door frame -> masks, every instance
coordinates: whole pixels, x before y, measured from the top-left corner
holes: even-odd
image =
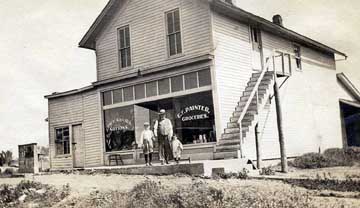
[[[255,52],[259,52],[260,58],[260,69],[255,69],[253,65],[252,68],[252,70],[258,72],[263,70],[264,68],[264,60],[263,45],[262,36],[262,32],[259,27],[249,25],[249,29],[251,48],[251,57],[252,59],[254,58],[253,53]],[[257,43],[258,50],[255,50],[254,47],[254,33],[252,32],[256,32],[258,44]],[[255,63],[254,60],[252,60],[252,64]]]

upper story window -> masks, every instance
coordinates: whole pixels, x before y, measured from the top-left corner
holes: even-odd
[[[294,45],[294,51],[296,66],[296,68],[300,70],[302,69],[301,58],[301,47],[298,45]]]
[[[183,53],[182,52],[182,47],[180,19],[180,16],[179,9],[177,9],[166,13],[167,31],[167,38],[169,54],[171,56],[179,54]]]
[[[125,68],[131,66],[131,57],[130,38],[130,31],[129,26],[125,26],[118,29],[118,39],[119,43],[118,48],[119,60],[120,68]]]

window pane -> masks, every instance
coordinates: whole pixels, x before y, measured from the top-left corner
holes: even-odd
[[[66,138],[62,138],[65,139],[63,140],[68,139],[69,135],[69,128],[64,128],[63,131],[63,137],[68,137]]]
[[[204,70],[198,72],[199,80],[199,85],[200,87],[207,86],[211,85],[211,77],[210,70],[208,69]]]
[[[125,40],[124,31],[125,30],[121,29],[119,31],[119,38],[120,44],[120,48],[124,48],[125,46]]]
[[[122,49],[120,53],[121,59],[121,68],[125,68],[127,66],[126,61],[127,57],[126,59],[126,49]]]
[[[109,105],[111,105],[112,104],[111,91],[107,91],[109,92],[104,92],[103,95],[103,104],[104,106]]]
[[[127,102],[125,101],[130,101],[134,100],[134,96],[133,93],[134,95],[133,91],[133,87],[128,87],[123,89],[124,101]]]
[[[179,32],[180,30],[180,21],[179,10],[175,10],[177,11],[174,11],[174,27],[176,32]]]
[[[169,47],[170,55],[175,55],[176,53],[176,42],[175,37],[176,39],[176,34],[172,35],[170,35],[169,38]]]
[[[158,84],[159,95],[167,94],[170,93],[170,88],[169,79],[162,79],[164,80],[160,80],[159,79]]]
[[[177,54],[183,53],[182,52],[182,48],[181,37],[181,33],[177,33],[176,36],[176,40]]]
[[[118,90],[114,90],[113,93],[113,103],[116,104],[114,103],[119,103],[123,101],[122,96],[122,89],[116,89]]]
[[[172,92],[176,92],[184,90],[183,81],[183,77],[181,74],[180,76],[172,77],[171,80],[171,90]]]
[[[196,72],[194,73],[186,74],[185,77],[185,89],[191,89],[196,88],[198,87],[197,80],[197,74]]]
[[[171,12],[169,13],[167,13],[167,18],[168,30],[168,34],[170,34],[174,32],[173,17],[173,13]]]
[[[125,45],[126,47],[130,47],[130,34],[129,27],[126,27],[125,30],[125,41],[126,39]]]
[[[128,48],[126,49],[127,59],[127,66],[131,66],[131,52],[130,48]]]
[[[157,94],[157,83],[155,80],[154,82],[146,83],[146,97],[150,97],[158,95]]]
[[[139,84],[141,85],[136,85],[135,88],[135,99],[141,99],[145,98],[145,85],[143,84]]]

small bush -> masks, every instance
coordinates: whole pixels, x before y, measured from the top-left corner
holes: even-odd
[[[345,150],[338,148],[332,148],[326,150],[323,154],[315,153],[308,153],[301,156],[292,161],[289,162],[289,165],[295,167],[303,169],[312,169],[329,167],[344,166],[352,166],[360,161],[360,148],[349,148]]]
[[[218,177],[222,179],[248,179],[249,177],[249,172],[248,170],[244,168],[243,170],[238,172],[239,173],[230,172],[232,173],[224,173],[218,174]]]
[[[303,169],[312,169],[326,167],[326,165],[327,161],[325,157],[318,153],[307,153],[297,158],[292,161],[289,161],[289,165],[291,165],[291,166]]]

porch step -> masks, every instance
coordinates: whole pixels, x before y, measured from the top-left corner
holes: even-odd
[[[252,92],[252,90],[246,90],[243,92],[243,96],[250,96]],[[258,91],[259,96],[262,95],[266,94],[267,90],[263,89],[259,90]]]
[[[237,133],[228,133],[222,134],[221,139],[227,139],[240,138],[240,133],[239,132]]]
[[[214,159],[216,160],[225,159],[229,159],[238,158],[238,152],[236,151],[232,151],[228,152],[215,152],[214,155]]]
[[[229,139],[221,139],[219,142],[219,146],[232,145],[236,145],[240,143],[240,138],[233,138]]]
[[[240,132],[240,130],[237,126],[237,128],[226,128],[225,130],[225,134],[238,133]]]
[[[268,86],[272,81],[272,79],[266,79],[262,80],[259,86]],[[249,87],[254,86],[256,85],[257,81],[252,81],[250,82],[249,82],[247,86]]]
[[[227,152],[236,151],[240,150],[240,144],[237,144],[233,145],[220,145],[216,147],[216,152]]]
[[[258,107],[256,103],[252,104],[248,107],[248,110],[252,110],[256,111]],[[235,108],[235,112],[242,112],[243,108],[244,110],[245,105],[241,106],[238,106]]]
[[[248,110],[245,115],[245,116],[248,115],[254,115],[258,113],[256,109],[255,110],[251,109],[248,109]],[[240,111],[236,111],[233,113],[233,117],[238,118],[240,117],[241,113]]]

